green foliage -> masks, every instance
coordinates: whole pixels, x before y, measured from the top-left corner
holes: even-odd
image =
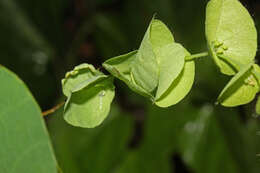
[[[64,109],[64,119],[69,123],[75,126],[83,127],[88,128],[92,128],[98,125],[106,118],[108,114],[110,109],[110,105],[114,97],[114,91],[113,78],[105,75],[98,71],[91,65],[85,64],[81,64],[66,74],[65,79],[62,80],[63,89],[63,93],[67,96],[67,100]]]
[[[81,65],[67,74],[63,82],[63,91],[67,99],[65,107],[44,119],[50,133],[59,167],[59,172],[66,173],[146,173],[192,172],[197,173],[259,173],[259,152],[260,138],[255,135],[259,130],[259,120],[251,116],[254,103],[242,107],[229,109],[213,104],[222,87],[227,84],[217,101],[224,106],[231,106],[244,104],[253,98],[259,88],[260,74],[259,66],[251,61],[240,66],[235,56],[226,57],[218,55],[217,59],[206,58],[196,61],[196,82],[191,93],[184,99],[193,85],[195,73],[195,58],[206,56],[208,52],[192,55],[187,52],[197,52],[207,48],[203,35],[204,0],[156,0],[152,2],[148,0],[100,0],[66,1],[2,0],[0,4],[0,34],[1,38],[0,63],[13,69],[26,82],[43,109],[48,109],[52,105],[64,100],[60,95],[60,81],[66,70],[83,61],[97,65],[104,60],[103,66],[113,76],[101,72],[89,64]],[[3,79],[0,67],[0,96],[2,96],[0,103],[0,173],[15,172],[57,172],[56,165],[42,121],[39,108],[33,99],[28,101],[28,88],[18,93],[14,83]],[[134,69],[152,72],[160,71],[155,82],[142,77],[152,77],[143,73],[137,74],[138,83],[132,74],[132,64],[139,52],[145,55],[155,55],[156,62],[150,63],[151,56],[143,57],[145,65],[141,63]],[[150,35],[143,46],[139,46],[150,15],[151,17],[155,10],[174,33],[175,39],[181,42],[185,47],[175,42],[169,28],[157,19],[153,19],[150,25]],[[233,78],[227,83],[230,76],[218,75],[215,67],[217,60],[221,63],[220,71],[232,72]],[[110,106],[114,89],[112,76],[122,81],[114,80],[117,87],[117,100]],[[244,25],[247,21],[240,22],[231,28],[224,26],[224,31],[241,30],[240,25]],[[223,3],[230,11],[235,10],[229,7],[240,2],[217,1]],[[138,50],[106,60],[106,57],[111,57],[138,47]],[[99,99],[107,89],[109,94],[101,103]],[[260,114],[260,101],[256,102],[256,112]],[[20,86],[25,87],[14,75],[10,74]],[[214,43],[223,49],[231,50],[218,42]],[[38,142],[46,144],[46,148],[34,144]],[[254,20],[259,23],[259,15],[255,13]],[[149,69],[154,63],[158,65],[158,69]],[[182,102],[166,109],[158,108],[174,105],[182,100]],[[240,35],[236,33],[232,38],[237,40]],[[100,105],[105,105],[104,109],[98,110]],[[247,49],[241,48],[238,55]],[[147,104],[151,99],[154,104]],[[156,82],[155,89],[150,91]],[[87,129],[98,125],[95,129]],[[72,126],[89,127],[80,128]],[[146,97],[138,96],[136,93]]]
[[[47,132],[41,116],[41,111],[28,89],[22,81],[10,71],[0,66],[0,82],[1,80],[0,91],[1,98],[0,107],[0,139],[1,143],[0,152],[0,172],[7,173],[22,172],[33,173],[37,172],[44,173],[57,173],[57,165]]]
[[[257,46],[257,34],[253,19],[248,12],[238,0],[212,0],[207,4],[206,17],[206,36],[209,50],[216,64],[220,69],[221,72],[228,75],[233,75],[239,71],[242,67],[252,62],[256,54]]]
[[[195,66],[194,59],[207,55],[204,54],[191,55],[182,45],[175,43],[173,35],[164,23],[157,19],[153,18],[150,23],[138,50],[108,60],[103,63],[103,67],[115,77],[123,81],[134,91],[148,98],[159,107],[169,107],[181,101],[188,93],[192,87],[194,81],[195,71]],[[224,106],[236,106],[246,104],[252,101],[259,90],[260,68],[253,63],[257,47],[257,35],[253,20],[248,12],[238,0],[212,0],[207,4],[206,17],[206,36],[210,55],[211,55],[222,73],[229,75],[235,75],[226,86],[218,97],[218,102]],[[95,81],[92,76],[84,75],[85,79],[79,77],[73,80],[82,82],[88,84],[88,81]],[[83,115],[84,111],[77,114],[76,121],[80,122],[87,119],[79,117],[96,117],[93,115]],[[64,94],[68,96],[68,90],[73,90],[64,88]],[[70,110],[71,115],[77,108]],[[74,120],[73,125],[75,122],[74,115],[69,121]],[[104,116],[97,124],[104,120]],[[83,83],[80,88],[85,87]],[[75,103],[78,98],[74,98]]]
[[[103,65],[112,75],[122,80],[131,88],[138,93],[149,97],[157,105],[161,107],[168,107],[180,101],[190,90],[194,79],[194,63],[191,61],[185,62],[185,58],[191,56],[182,45],[175,43],[172,35],[168,28],[160,21],[156,19],[152,19],[139,49],[139,50],[128,54],[107,60]]]
[[[250,64],[245,67],[242,68],[230,81],[223,90],[218,98],[218,100],[222,105],[227,106],[236,106],[249,103],[250,102],[254,99],[256,94],[259,90],[259,84],[256,79],[252,73],[252,64]]]

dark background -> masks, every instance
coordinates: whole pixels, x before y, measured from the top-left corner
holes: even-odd
[[[256,157],[260,151],[259,120],[254,112],[255,102],[235,108],[225,108],[214,104],[218,95],[230,78],[221,74],[209,56],[196,61],[196,73],[195,82],[191,91],[185,99],[175,106],[164,109],[159,108],[153,105],[146,99],[132,92],[125,84],[116,79],[116,96],[109,116],[102,125],[94,129],[86,129],[76,128],[66,124],[62,118],[62,109],[45,118],[53,143],[59,165],[64,173],[166,173],[170,172],[199,173],[260,173],[260,157]],[[174,34],[176,41],[182,44],[192,53],[198,53],[206,50],[206,42],[204,34],[204,25],[206,0],[0,0],[0,63],[15,72],[25,81],[43,110],[48,109],[61,102],[65,99],[62,94],[60,82],[66,72],[81,63],[89,63],[105,72],[100,65],[107,59],[137,49],[153,15],[165,22]],[[254,19],[259,34],[260,22],[260,0],[242,0],[243,5],[247,8]],[[256,60],[260,59],[258,51]]]

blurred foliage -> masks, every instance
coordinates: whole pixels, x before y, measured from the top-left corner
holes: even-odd
[[[220,74],[210,58],[204,58],[196,61],[196,72],[195,83],[189,95],[179,104],[170,108],[164,109],[157,108],[143,98],[135,94],[122,83],[116,80],[116,98],[109,117],[101,126],[94,129],[84,129],[72,127],[64,122],[61,110],[45,119],[47,123],[53,143],[59,165],[65,173],[89,172],[102,173],[112,172],[119,173],[130,173],[137,172],[148,173],[166,172],[204,173],[227,172],[256,173],[260,172],[260,164],[257,155],[260,151],[260,137],[256,135],[259,130],[259,118],[255,118],[254,103],[241,107],[227,109],[213,104],[229,78]],[[150,20],[154,13],[173,31],[176,41],[182,43],[191,53],[195,53],[206,50],[206,42],[204,34],[204,25],[206,0],[143,0],[139,1],[135,0],[44,0],[37,1],[29,0],[0,0],[0,64],[6,66],[15,72],[26,82],[44,111],[62,100],[60,81],[66,72],[82,62],[87,62],[104,71],[101,67],[102,62],[109,58],[137,49]],[[259,32],[260,14],[260,3],[256,0],[243,0],[242,3],[248,8],[254,19]]]

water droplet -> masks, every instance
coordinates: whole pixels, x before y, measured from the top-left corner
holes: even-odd
[[[105,96],[106,92],[105,91],[101,91],[99,94],[100,98],[101,97]]]

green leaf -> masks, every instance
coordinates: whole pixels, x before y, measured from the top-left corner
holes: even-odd
[[[260,114],[260,96],[258,96],[256,104],[256,112],[259,116]]]
[[[62,81],[62,86],[64,95],[68,97],[72,92],[75,92],[80,90],[101,79],[103,79],[107,77],[107,76],[103,74],[94,68],[92,65],[88,64],[82,64],[77,66],[71,71],[66,73],[65,77]]]
[[[158,84],[159,76],[159,69],[157,56],[158,56],[157,52],[159,48],[170,43],[173,43],[174,41],[173,37],[171,33],[168,29],[161,21],[152,19],[152,20],[146,32],[140,47],[136,56],[136,57],[131,64],[131,73],[133,77],[133,79],[136,83],[138,85],[148,92],[151,93],[154,91]]]
[[[176,78],[178,77],[182,70],[184,66],[185,57],[186,55],[186,50],[179,44],[175,43],[171,43],[161,48],[158,52],[159,70],[160,71],[159,78],[158,88],[157,90],[156,97],[157,101],[167,90],[171,85]]]
[[[220,69],[222,73],[229,75],[234,75],[241,67],[246,65],[252,62],[255,56],[257,48],[257,34],[253,19],[248,12],[238,0],[212,0],[207,4],[206,15],[206,35],[209,49],[212,57],[214,58],[215,62]]]
[[[259,85],[260,85],[260,69],[259,65],[255,64],[253,64],[253,68],[252,72],[257,80]]]
[[[57,173],[57,165],[48,135],[42,118],[41,111],[35,100],[23,82],[10,71],[0,66],[0,82],[1,80],[0,91],[1,98],[0,105],[0,139],[1,143],[0,152],[0,172],[7,173],[21,172],[32,173],[38,172],[41,173]]]
[[[137,51],[132,51],[132,52],[122,55],[112,58],[108,60],[103,63],[103,67],[114,76],[127,84],[129,88],[138,93],[141,95],[148,97],[153,98],[153,96],[142,88],[137,85],[132,79],[130,73],[130,65],[132,61],[136,58]]]
[[[168,28],[161,21],[153,19],[150,24],[142,42],[139,50],[107,60],[103,65],[112,75],[122,80],[134,91],[142,95],[150,97],[152,101],[157,100],[156,105],[163,107],[167,107],[175,104],[185,97],[191,88],[194,80],[195,66],[194,62],[191,61],[185,62],[185,57],[190,55],[190,53],[178,43],[174,43],[174,39]],[[149,59],[155,57],[155,61]],[[154,61],[156,65],[153,64]]]
[[[156,105],[162,107],[168,107],[177,103],[185,97],[188,93],[192,87],[194,81],[195,71],[195,62],[193,61],[186,61],[183,69],[180,75],[174,81],[164,94],[163,94],[161,98],[155,102]]]
[[[76,92],[73,92],[67,101],[64,112],[64,118],[70,125],[77,126],[87,128],[92,128],[100,125],[107,116],[110,110],[110,105],[114,97],[114,90],[113,79],[112,77],[93,83],[90,87],[86,87]]]
[[[259,90],[259,85],[255,77],[252,73],[252,63],[242,68],[241,69],[230,81],[225,87],[222,91],[218,98],[218,102],[222,104],[224,106],[231,107],[249,103],[253,100],[256,94]]]

